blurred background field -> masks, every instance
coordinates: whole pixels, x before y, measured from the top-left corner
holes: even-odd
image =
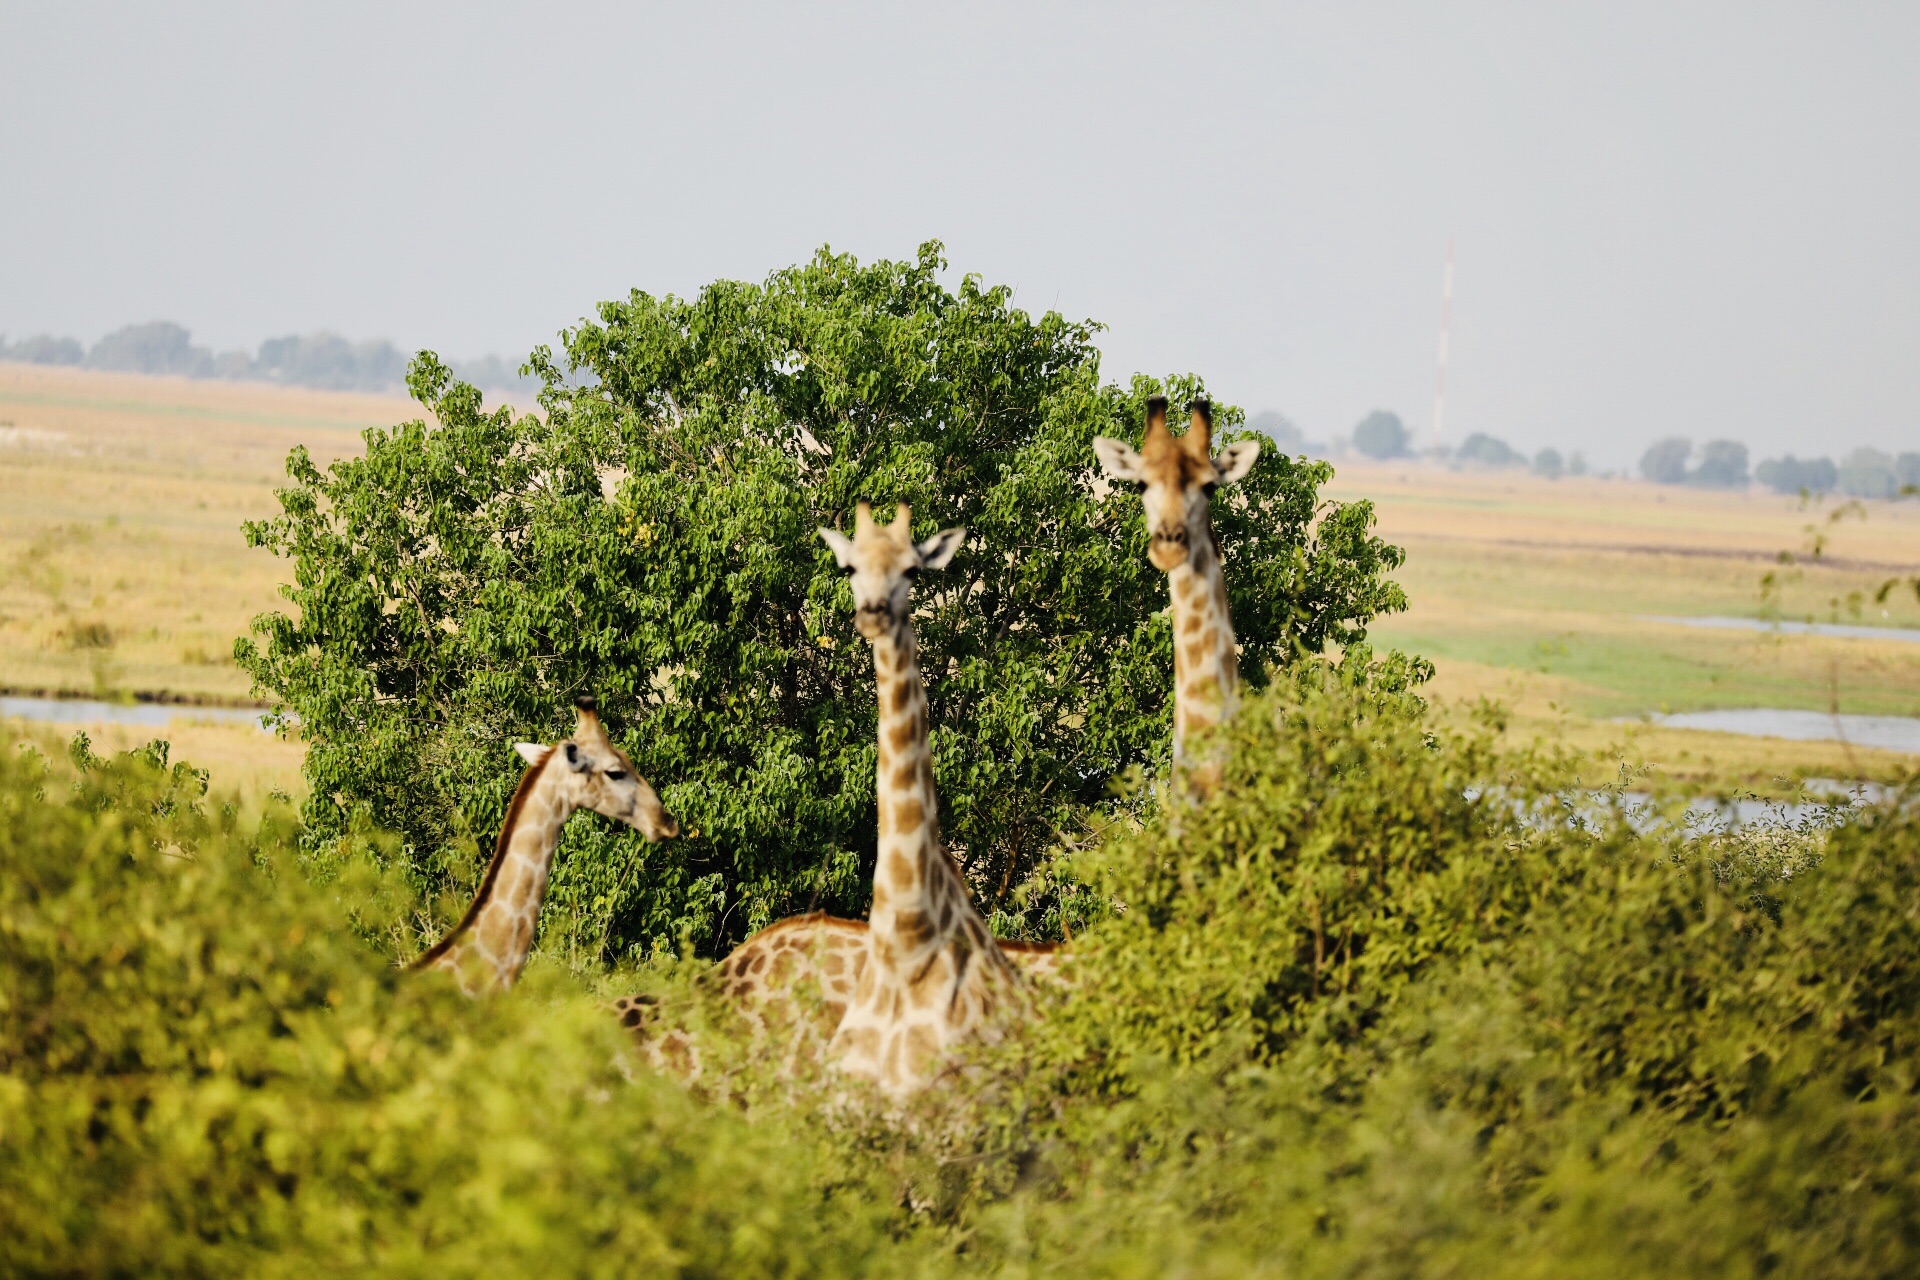
[[[273,789],[299,793],[301,748],[249,725],[196,722],[192,708],[251,705],[249,681],[231,662],[232,645],[254,615],[274,607],[287,565],[245,546],[241,521],[270,515],[287,451],[301,443],[322,464],[361,448],[360,431],[417,416],[417,407],[400,397],[177,379],[0,362],[0,690],[11,695],[183,703],[180,716],[164,729],[100,722],[31,728],[12,720],[9,737],[46,739],[84,727],[99,749],[121,749],[159,735],[174,741],[174,756],[213,770],[216,787],[256,798]]]
[[[1399,575],[1412,607],[1373,628],[1375,642],[1424,654],[1436,662],[1435,694],[1460,703],[1491,697],[1509,708],[1513,732],[1560,739],[1706,787],[1778,792],[1797,778],[1889,779],[1912,768],[1912,756],[1831,742],[1798,742],[1619,722],[1661,713],[1755,707],[1894,716],[1920,716],[1920,647],[1907,638],[1844,638],[1688,627],[1659,618],[1726,617],[1910,629],[1920,627],[1920,604],[1905,579],[1920,568],[1920,503],[1811,501],[1758,491],[1727,492],[1595,477],[1544,478],[1514,470],[1464,470],[1348,459],[1341,462],[1331,495],[1375,500],[1383,534],[1408,552]],[[1896,576],[1903,580],[1876,603],[1878,588]],[[1818,559],[1809,555],[1814,538],[1824,539]]]
[[[1912,768],[1914,756],[1832,742],[1803,742],[1674,729],[1633,721],[1666,712],[1753,707],[1920,717],[1920,644],[1691,628],[1653,619],[1676,616],[1778,618],[1901,628],[1920,628],[1920,604],[1904,584],[1875,602],[1880,584],[1920,569],[1920,503],[1869,502],[1832,520],[1838,507],[1753,491],[1729,493],[1591,477],[1542,478],[1511,470],[1465,470],[1343,459],[1329,496],[1375,500],[1383,533],[1409,553],[1400,575],[1413,607],[1378,624],[1372,638],[1435,660],[1434,696],[1465,708],[1486,697],[1507,706],[1512,734],[1565,741],[1697,788],[1784,793],[1801,777],[1888,781]],[[229,656],[252,616],[275,607],[286,564],[246,547],[239,524],[271,513],[287,450],[302,443],[321,464],[359,450],[361,430],[419,416],[402,397],[140,376],[0,362],[0,689],[9,694],[240,707],[252,692]],[[187,709],[165,731],[181,757],[213,769],[217,788],[299,794],[300,746],[244,724],[192,723]],[[100,747],[124,748],[159,731],[97,722],[85,726]],[[11,724],[11,737],[70,734],[71,727]],[[1816,534],[1826,540],[1817,561],[1804,555]],[[1776,588],[1763,599],[1762,576],[1772,572]]]

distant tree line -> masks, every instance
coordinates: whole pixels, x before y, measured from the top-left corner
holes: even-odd
[[[192,343],[189,329],[166,320],[124,326],[102,338],[89,349],[73,338],[40,334],[9,345],[0,335],[0,360],[194,378],[261,381],[331,390],[385,391],[402,388],[410,356],[385,339],[355,342],[326,331],[267,339],[254,355],[237,349],[217,353]],[[449,362],[457,377],[478,387],[516,390],[537,388],[535,380],[521,378],[518,369],[494,354],[473,360]]]
[[[1576,451],[1569,458],[1554,448],[1543,449],[1531,457],[1493,436],[1483,433],[1468,435],[1457,450],[1433,450],[1435,458],[1462,466],[1493,468],[1522,467],[1554,480],[1564,474],[1583,475],[1587,468],[1583,455]],[[1397,414],[1386,410],[1374,410],[1353,429],[1351,441],[1355,450],[1365,456],[1380,460],[1414,456],[1412,434]]]
[[[1889,453],[1869,447],[1856,448],[1837,465],[1828,457],[1800,459],[1790,454],[1751,466],[1747,446],[1731,439],[1711,440],[1699,446],[1683,436],[1657,440],[1639,459],[1640,475],[1655,483],[1741,491],[1754,482],[1780,493],[1843,493],[1852,497],[1886,499],[1920,491],[1920,452]],[[1413,457],[1416,452],[1411,431],[1396,413],[1377,409],[1360,420],[1347,440],[1324,445],[1304,440],[1300,429],[1272,410],[1250,416],[1249,426],[1267,432],[1284,450],[1328,457],[1339,455],[1347,444],[1360,455],[1379,460]],[[1476,432],[1466,437],[1456,449],[1429,449],[1426,456],[1461,467],[1526,468],[1547,479],[1587,474],[1587,462],[1579,451],[1566,455],[1551,447],[1530,456],[1493,435]]]
[[[1752,470],[1752,479],[1776,492],[1824,494],[1836,491],[1860,498],[1889,498],[1920,488],[1920,452],[1904,452],[1896,456],[1868,446],[1854,449],[1838,466],[1828,457],[1801,459],[1791,455],[1763,461]],[[1728,440],[1710,441],[1699,449],[1697,460],[1690,440],[1672,436],[1650,445],[1639,462],[1641,474],[1651,482],[1737,490],[1749,484],[1748,451],[1744,445]]]
[[[1755,482],[1780,494],[1840,492],[1858,498],[1891,498],[1920,491],[1920,452],[1889,453],[1869,447],[1856,448],[1837,465],[1828,457],[1800,459],[1791,454],[1751,465],[1748,447],[1734,440],[1716,439],[1697,447],[1685,437],[1667,437],[1652,444],[1639,459],[1640,475],[1655,483],[1741,491]],[[1250,413],[1246,425],[1269,436],[1284,453],[1336,459],[1350,448],[1362,456],[1383,461],[1417,456],[1412,432],[1396,413],[1379,408],[1366,415],[1346,437],[1323,442],[1308,439],[1297,425],[1273,409]],[[1590,469],[1583,453],[1544,448],[1530,456],[1493,435],[1479,432],[1468,435],[1456,449],[1434,448],[1423,456],[1461,468],[1525,468],[1546,479],[1586,475]]]

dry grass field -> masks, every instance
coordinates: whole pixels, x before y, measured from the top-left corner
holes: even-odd
[[[245,546],[240,521],[269,514],[288,449],[302,443],[322,462],[359,450],[361,430],[417,416],[411,402],[398,398],[135,376],[0,363],[0,687],[11,693],[82,694],[113,700],[135,697],[217,704],[247,703],[250,682],[231,662],[231,646],[255,614],[274,606],[285,565]],[[214,770],[217,785],[252,796],[299,788],[300,747],[248,727],[177,723],[167,731],[177,755]],[[151,736],[152,730],[94,724],[87,727],[98,748],[121,748]],[[58,727],[10,734],[48,741]]]
[[[1693,786],[1781,793],[1798,776],[1891,779],[1915,765],[1913,756],[1614,722],[1658,711],[1761,706],[1920,716],[1920,645],[1696,630],[1645,620],[1646,615],[1728,614],[1920,627],[1920,602],[1904,587],[1879,606],[1870,596],[1887,577],[1920,573],[1920,504],[1875,503],[1832,523],[1832,510],[1770,495],[1706,493],[1619,480],[1561,479],[1344,461],[1332,493],[1376,500],[1384,534],[1409,551],[1402,579],[1414,606],[1377,626],[1374,639],[1435,658],[1439,699],[1462,708],[1485,696],[1507,705],[1514,734],[1570,741]],[[285,565],[244,545],[239,522],[271,513],[287,450],[304,443],[321,463],[359,450],[361,430],[417,416],[411,401],[388,397],[105,374],[0,363],[0,690],[241,705],[251,692],[229,653],[251,617],[275,606]],[[246,727],[178,722],[167,731],[179,755],[211,768],[219,786],[255,799],[274,789],[298,792],[300,747]],[[1806,548],[1810,526],[1828,537],[1821,561],[1784,569],[1776,555]],[[152,731],[89,725],[96,747],[126,747]],[[63,731],[16,726],[11,738],[55,742]],[[1780,590],[1763,603],[1760,578],[1773,570]]]

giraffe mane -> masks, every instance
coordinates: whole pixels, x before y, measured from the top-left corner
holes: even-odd
[[[421,969],[438,959],[473,925],[491,897],[512,836],[535,781],[553,757],[551,753],[541,763],[527,768],[516,788],[501,826],[489,864],[479,889],[462,919],[433,946],[412,961],[408,967],[411,971]]]

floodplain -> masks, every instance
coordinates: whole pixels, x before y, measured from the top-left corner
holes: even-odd
[[[1662,713],[1757,708],[1920,717],[1920,649],[1897,630],[1920,628],[1913,576],[1920,571],[1920,503],[1805,500],[1761,491],[1723,492],[1592,477],[1543,478],[1514,470],[1456,470],[1414,463],[1360,463],[1342,462],[1330,494],[1375,501],[1381,533],[1408,552],[1399,577],[1411,602],[1407,612],[1379,620],[1373,642],[1423,654],[1436,662],[1435,696],[1459,706],[1490,698],[1508,708],[1511,733],[1558,740],[1700,787],[1778,794],[1805,777],[1890,780],[1912,769],[1914,757],[1837,742],[1807,742],[1668,728],[1632,721]],[[1686,626],[1667,619],[1704,616],[1829,623],[1887,629],[1886,638],[1840,637]]]
[[[1342,460],[1328,496],[1374,500],[1381,533],[1406,549],[1407,612],[1378,620],[1370,638],[1434,660],[1433,698],[1464,713],[1487,699],[1505,707],[1509,736],[1564,742],[1653,779],[1702,790],[1787,795],[1805,778],[1887,782],[1911,772],[1917,757],[1840,742],[1799,741],[1660,727],[1641,718],[1688,711],[1755,708],[1920,717],[1920,647],[1900,640],[1693,628],[1662,618],[1719,616],[1920,629],[1912,576],[1920,572],[1920,502],[1813,503],[1754,490],[1728,493],[1590,477],[1547,479],[1512,470],[1454,470],[1421,462],[1382,463]],[[178,703],[182,715],[166,729],[176,755],[212,769],[216,786],[252,798],[300,791],[300,743],[244,725],[192,722],[191,706],[247,706],[252,691],[230,654],[252,617],[276,607],[287,564],[246,546],[240,523],[272,514],[287,451],[302,445],[322,464],[359,451],[361,431],[420,416],[406,398],[0,364],[0,693]],[[98,749],[125,749],[156,731],[108,723],[84,726]],[[10,722],[8,738],[51,744],[72,729]]]

